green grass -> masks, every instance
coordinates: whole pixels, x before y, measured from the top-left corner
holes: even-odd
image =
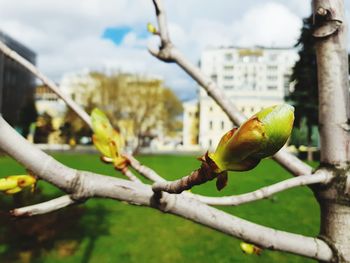
[[[243,254],[239,248],[240,241],[187,220],[152,209],[144,207],[138,207],[111,200],[93,199],[82,205],[85,211],[79,220],[79,226],[61,234],[60,239],[52,246],[56,248],[58,243],[73,240],[77,242],[76,250],[71,256],[62,256],[57,249],[47,249],[31,262],[69,263],[74,262],[94,262],[98,263],[117,262],[265,262],[314,262],[304,258],[284,253],[265,250],[261,256],[248,256]],[[264,200],[238,207],[231,207],[219,208],[235,215],[261,224],[279,229],[312,236],[317,236],[319,225],[319,208],[310,189],[304,188],[293,189],[277,195],[272,199]],[[256,189],[262,186],[271,184],[290,177],[286,171],[270,160],[265,160],[256,168],[252,171],[244,173],[232,173],[229,177],[229,184],[221,193],[217,192],[214,181],[193,189],[193,192],[216,196],[242,193]],[[188,156],[142,156],[138,159],[153,168],[168,179],[175,179],[187,174],[198,167],[199,163],[195,158]],[[55,158],[71,167],[111,175],[116,173],[112,167],[101,163],[95,155],[56,154]],[[0,176],[24,172],[23,168],[8,158],[0,158]],[[43,193],[52,196],[58,196],[60,191],[40,181]],[[6,250],[4,243],[0,248],[0,257],[2,250]],[[10,202],[12,197],[2,197]],[[62,212],[67,212],[73,208],[68,208]]]

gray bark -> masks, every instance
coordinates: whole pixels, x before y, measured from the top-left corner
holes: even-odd
[[[319,124],[321,148],[321,167],[326,167],[325,171],[333,174],[335,178],[330,186],[325,189],[314,189],[321,209],[321,216],[320,237],[332,247],[337,258],[336,262],[350,262],[350,212],[348,191],[349,155],[349,89],[347,43],[346,38],[346,28],[344,16],[344,0],[314,0],[315,29],[314,34],[316,38],[316,51],[318,71],[319,103]]]

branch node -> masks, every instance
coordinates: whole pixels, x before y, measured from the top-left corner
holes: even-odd
[[[92,196],[93,196],[93,194],[90,190],[90,187],[86,187],[85,183],[86,179],[86,175],[83,176],[80,171],[76,170],[76,173],[73,179],[70,184],[70,190],[71,194],[70,195],[73,200],[81,202],[85,201],[88,198]]]

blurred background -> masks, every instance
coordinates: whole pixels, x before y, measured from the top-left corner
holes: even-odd
[[[147,45],[157,45],[158,39],[146,30],[148,21],[156,25],[152,0],[61,1],[45,0],[22,1],[14,0],[0,0],[0,40],[34,64],[89,113],[97,106],[107,113],[114,125],[126,138],[126,150],[167,178],[176,179],[199,167],[196,157],[208,150],[214,149],[222,135],[234,126],[205,91],[175,65],[162,63],[147,52]],[[170,36],[175,45],[208,76],[215,82],[243,113],[249,116],[265,107],[286,102],[296,107],[295,127],[287,146],[288,150],[314,166],[318,165],[319,155],[317,73],[316,61],[312,35],[311,1],[298,0],[284,1],[249,0],[235,3],[227,0],[218,2],[191,0],[183,2],[167,0],[165,4],[168,16]],[[0,196],[0,262],[259,262],[312,262],[303,258],[265,250],[261,256],[246,256],[239,250],[239,241],[187,221],[146,208],[135,207],[109,200],[91,200],[84,204],[46,215],[27,219],[11,219],[7,213],[9,209],[50,199],[63,193],[44,182],[40,182],[34,194],[29,191],[12,196]],[[57,96],[18,64],[0,54],[0,111],[3,117],[27,139],[69,166],[113,176],[120,176],[113,168],[101,163],[91,141],[91,131]],[[318,235],[319,208],[309,189],[296,189],[277,195],[270,199],[236,208],[224,208],[224,210],[265,225],[308,235]],[[231,175],[229,185],[220,195],[243,193],[289,177],[288,173],[270,160],[266,160],[253,171]],[[25,169],[3,154],[0,159],[0,177],[24,173]],[[209,183],[194,189],[193,191],[213,196],[218,195],[213,184]],[[346,1],[346,12],[350,11],[350,3]]]

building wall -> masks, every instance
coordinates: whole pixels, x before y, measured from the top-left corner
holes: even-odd
[[[198,100],[192,100],[194,101],[190,101],[183,103],[184,112],[183,115],[183,146],[188,147],[195,146],[193,145],[198,145],[199,119],[199,109]]]
[[[17,63],[9,59],[2,54],[0,54],[0,112],[5,119],[13,126],[19,125],[21,114],[23,115],[23,111],[30,103],[34,103],[34,97],[35,79],[31,73],[30,73]],[[0,32],[0,40],[10,47],[12,49],[28,60],[35,65],[36,59],[36,54],[19,42],[13,39],[1,31]]]
[[[64,102],[52,91],[47,86],[43,85],[40,85],[36,87],[35,92],[35,103],[37,111],[39,115],[42,115],[46,113],[50,115],[52,117],[53,127],[57,131],[63,123],[64,116],[66,112],[66,106]]]
[[[292,68],[298,57],[297,52],[293,49],[267,48],[233,48],[222,48],[205,50],[201,57],[201,68],[204,73],[217,83],[218,87],[224,90],[225,95],[246,115],[250,116],[268,106],[283,103],[285,94],[292,88],[289,80]],[[200,107],[200,118],[199,141],[200,146],[205,149],[214,149],[222,135],[233,127],[233,125],[226,115],[206,93],[204,89],[201,89],[199,97]]]

